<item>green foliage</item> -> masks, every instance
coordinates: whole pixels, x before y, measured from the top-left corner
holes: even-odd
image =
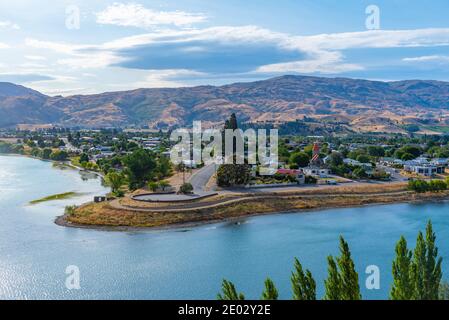
[[[329,160],[328,164],[332,167],[336,167],[340,166],[344,164],[343,159],[344,161],[344,158],[342,154],[338,152],[332,152],[329,156]]]
[[[401,148],[397,150],[396,149],[395,156],[396,158],[404,160],[411,160],[416,158],[420,156],[422,153],[423,152],[421,148],[414,146],[405,146]]]
[[[110,171],[105,177],[107,184],[111,186],[112,192],[114,195],[119,196],[123,196],[123,192],[121,190],[122,185],[125,183],[125,178],[123,174],[115,171]]]
[[[359,179],[363,179],[368,178],[368,174],[366,173],[365,169],[361,167],[356,167],[353,172],[353,176]]]
[[[340,235],[340,256],[335,259],[331,256],[328,257],[329,271],[328,279],[325,282],[326,291],[325,298],[327,300],[360,300],[361,298],[360,289],[358,281],[358,274],[355,270],[355,266],[347,243]]]
[[[184,194],[189,194],[193,193],[193,186],[189,183],[185,183],[183,184],[182,184],[179,190],[179,193]]]
[[[384,157],[385,155],[385,149],[383,147],[377,146],[368,146],[367,151],[370,156],[375,157]]]
[[[159,187],[159,183],[152,181],[151,180],[148,184],[148,188],[153,192],[156,192],[157,191]]]
[[[297,153],[292,153],[289,159],[289,164],[292,165],[299,167],[306,167],[308,166],[310,162],[310,158],[308,154],[304,152],[295,152]]]
[[[80,163],[89,162],[89,157],[86,153],[82,153],[80,156],[79,161]]]
[[[243,293],[237,293],[237,291],[233,283],[224,279],[222,283],[222,293],[217,294],[217,299],[220,300],[231,300],[229,301],[245,300],[245,297]]]
[[[275,286],[274,282],[269,278],[268,277],[265,281],[265,288],[262,294],[261,300],[277,300],[278,298],[278,291]]]
[[[369,163],[371,159],[370,158],[368,155],[364,154],[361,154],[357,156],[356,160],[362,163]]]
[[[446,181],[440,180],[432,180],[428,182],[423,180],[417,179],[419,180],[410,180],[408,183],[408,190],[413,191],[418,193],[433,192],[438,192],[443,191],[448,189],[448,185]]]
[[[401,237],[395,248],[396,256],[392,266],[393,282],[390,294],[390,298],[393,300],[409,300],[413,298],[414,289],[412,284],[411,273],[412,257],[412,253],[407,247],[407,242],[405,238]]]
[[[65,151],[57,150],[53,152],[52,152],[50,156],[50,159],[56,161],[66,161],[68,158],[68,153]]]
[[[66,206],[64,210],[64,213],[67,215],[72,215],[74,214],[76,209],[77,209],[77,206],[73,205],[71,206]]]
[[[219,167],[217,171],[217,182],[218,186],[223,187],[228,187],[240,185],[245,185],[250,182],[251,176],[250,166],[245,164],[224,164]]]
[[[293,295],[293,300],[316,300],[316,283],[309,269],[304,272],[301,264],[297,258],[295,258],[294,266],[295,270],[293,271],[291,276],[291,280]]]
[[[48,148],[44,148],[46,149],[42,149],[42,151],[41,155],[43,159],[50,159],[50,158],[52,154],[52,150]]]
[[[148,154],[144,149],[137,149],[131,154],[126,156],[123,160],[123,163],[127,166],[126,170],[128,177],[129,187],[132,191],[145,185],[146,181],[148,181],[152,176],[156,167],[156,163],[153,157]]]
[[[442,263],[442,258],[438,256],[438,249],[436,246],[436,237],[432,227],[432,223],[429,221],[426,228],[426,236],[424,237],[423,233],[419,232],[413,253],[407,249],[407,244],[404,238],[401,238],[396,247],[396,257],[393,263],[393,275],[394,281],[390,296],[392,300],[439,300],[441,293],[440,286],[442,275],[441,265]]]
[[[318,179],[312,176],[305,176],[305,183],[308,184],[317,184],[318,180]]]

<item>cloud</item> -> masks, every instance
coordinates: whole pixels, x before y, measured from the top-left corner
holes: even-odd
[[[16,83],[22,83],[32,81],[41,81],[52,80],[56,79],[51,76],[47,75],[36,74],[20,73],[0,73],[0,81]]]
[[[6,28],[10,29],[19,30],[20,28],[21,27],[17,24],[10,21],[0,21],[0,28]]]
[[[430,55],[426,56],[414,57],[404,58],[403,61],[406,62],[430,62],[445,63],[449,63],[449,56],[445,55]]]
[[[345,55],[355,49],[378,49],[430,47],[449,46],[449,29],[383,30],[302,36],[278,32],[256,26],[221,26],[199,29],[165,29],[117,39],[99,44],[74,44],[27,39],[26,44],[34,48],[58,52],[57,64],[75,72],[80,68],[87,69],[92,73],[100,72],[102,77],[119,69],[123,71],[123,76],[130,80],[125,86],[135,85],[141,87],[165,87],[182,86],[212,79],[218,79],[221,75],[231,81],[248,77],[258,78],[285,73],[320,74],[334,74],[368,72],[370,67],[363,64],[363,59],[353,61]],[[108,80],[104,83],[113,86],[120,81]],[[140,72],[138,77],[134,77],[137,71],[148,73],[142,78]],[[365,74],[358,73],[362,78]]]
[[[197,23],[204,22],[207,18],[202,14],[195,13],[195,14],[182,11],[157,11],[146,8],[139,4],[132,4],[114,3],[106,8],[106,9],[96,14],[96,19],[97,23],[102,24],[115,25],[129,27],[135,27],[147,29],[154,28],[158,26],[164,26],[187,27]]]
[[[207,76],[207,74],[191,70],[179,69],[169,69],[165,70],[148,70],[148,75],[142,81],[134,82],[134,87],[143,88],[156,88],[179,87],[188,86],[188,83],[182,82],[182,79],[189,79],[192,77],[200,77]]]
[[[36,61],[42,61],[47,60],[46,58],[42,56],[32,55],[25,55],[24,57],[29,60]]]

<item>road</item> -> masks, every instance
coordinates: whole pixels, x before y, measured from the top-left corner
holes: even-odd
[[[194,191],[196,194],[200,194],[206,192],[206,186],[208,182],[215,172],[215,165],[212,164],[204,167],[200,169],[195,173],[191,176],[188,182],[192,184]]]

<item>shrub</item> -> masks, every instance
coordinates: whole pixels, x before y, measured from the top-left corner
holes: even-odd
[[[182,185],[181,186],[179,190],[179,193],[184,194],[189,194],[193,193],[193,186],[189,183],[185,183]]]

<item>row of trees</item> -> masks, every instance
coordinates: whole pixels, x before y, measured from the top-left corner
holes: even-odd
[[[395,251],[396,255],[392,264],[393,283],[390,292],[390,300],[435,300],[447,298],[441,294],[440,286],[445,289],[447,285],[441,285],[442,273],[441,267],[442,259],[438,254],[438,249],[436,245],[436,236],[433,230],[430,220],[426,228],[426,233],[419,232],[414,250],[408,249],[406,238],[401,237],[396,246]],[[336,257],[331,256],[327,257],[328,267],[328,277],[324,282],[325,292],[323,300],[358,300],[362,299],[359,283],[359,278],[348,244],[343,237],[340,237],[340,256]],[[294,266],[291,276],[292,296],[294,300],[317,300],[316,283],[310,270],[304,270],[299,260],[295,257]],[[217,296],[219,300],[245,300],[245,295],[238,292],[233,283],[223,279],[222,290]],[[276,300],[279,296],[278,291],[273,281],[269,277],[265,282],[265,288],[261,296],[261,300]]]
[[[419,180],[410,180],[408,183],[408,190],[413,191],[419,193],[434,192],[438,192],[446,190],[449,188],[449,177],[446,181],[440,180],[434,180],[426,181],[418,179]]]

